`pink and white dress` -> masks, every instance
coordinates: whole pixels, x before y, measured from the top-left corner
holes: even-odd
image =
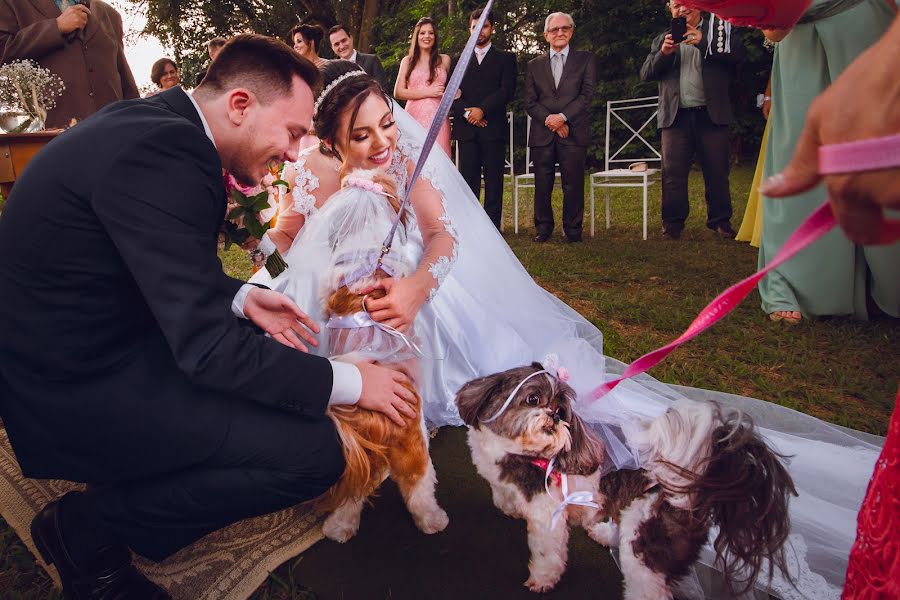
[[[427,131],[430,127],[440,102],[440,98],[422,98],[424,99],[408,100],[405,107],[406,111]],[[408,88],[412,90],[424,89],[435,83],[446,84],[448,76],[446,71],[439,66],[435,74],[435,81],[429,83],[429,65],[423,60],[419,60],[410,74]],[[450,157],[450,130],[449,121],[445,120],[438,135],[437,144]]]

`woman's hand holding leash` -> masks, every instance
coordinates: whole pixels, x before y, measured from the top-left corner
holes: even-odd
[[[404,333],[412,325],[421,306],[427,298],[428,292],[422,289],[413,276],[398,279],[388,278],[380,280],[369,292],[375,289],[382,289],[386,292],[385,296],[379,299],[366,298],[365,303],[365,308],[373,320],[398,330]]]

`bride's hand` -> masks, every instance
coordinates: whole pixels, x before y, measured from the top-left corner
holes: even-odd
[[[419,285],[410,277],[397,279],[389,278],[381,280],[371,289],[383,289],[387,295],[379,299],[366,298],[366,308],[373,320],[402,331],[407,330],[412,324],[421,306],[427,298],[427,291],[421,289]]]
[[[299,309],[296,304],[283,294],[269,289],[254,287],[246,297],[243,309],[245,316],[280,343],[304,352],[308,352],[308,348],[303,342],[317,347],[318,343],[312,333],[319,333],[319,326]]]

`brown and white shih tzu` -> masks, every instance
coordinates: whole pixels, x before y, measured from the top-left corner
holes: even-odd
[[[505,514],[528,521],[529,567],[530,576],[525,584],[531,591],[544,592],[553,589],[565,570],[568,552],[569,524],[593,525],[597,509],[583,499],[590,499],[597,488],[599,469],[604,457],[603,447],[573,411],[574,391],[558,377],[555,369],[545,370],[541,363],[473,380],[462,387],[455,399],[461,418],[469,426],[468,439],[476,469],[490,484],[494,503]],[[576,499],[580,494],[583,500],[563,503],[564,496]],[[549,478],[546,473],[553,460]]]
[[[415,420],[400,427],[382,413],[364,409],[354,405],[333,405],[327,409],[341,439],[346,466],[342,477],[318,502],[319,509],[332,511],[323,524],[323,533],[330,539],[344,543],[357,533],[364,503],[388,475],[394,480],[418,528],[426,534],[441,532],[448,525],[448,516],[435,499],[436,475],[429,453],[421,401],[418,391],[411,383],[408,387],[417,396]],[[392,253],[375,262],[371,257],[380,255],[380,243],[372,247],[361,246],[358,239],[338,249],[323,289],[322,299],[329,319],[326,328],[329,338],[329,352],[335,359],[353,363],[361,359],[376,360],[377,364],[402,371],[414,382],[418,368],[413,331],[401,333],[374,322],[365,309],[365,299],[378,299],[386,294],[380,289],[364,294],[383,278],[407,276],[412,269],[401,257]],[[394,209],[381,215],[395,214],[400,205],[386,179],[366,172],[364,181],[379,179],[386,189],[380,200]],[[377,225],[388,227],[392,224],[388,221]]]
[[[531,553],[528,589],[540,592],[550,590],[563,574],[567,558],[568,523],[581,525],[597,543],[618,547],[627,600],[664,600],[673,598],[673,586],[690,571],[714,526],[716,562],[727,583],[746,591],[763,571],[778,568],[786,573],[783,547],[789,533],[788,496],[796,493],[791,479],[779,457],[757,436],[750,421],[738,414],[725,415],[715,403],[679,400],[662,416],[630,427],[626,441],[639,451],[644,469],[611,471],[600,478],[605,446],[592,430],[573,412],[574,390],[538,363],[474,380],[463,387],[456,398],[460,413],[469,428],[468,437],[476,469],[491,485],[495,505],[507,514],[528,520],[528,542]],[[589,491],[596,509],[582,495]]]
[[[790,532],[789,497],[796,494],[794,484],[781,459],[757,434],[750,419],[736,411],[726,412],[716,403],[679,399],[659,418],[639,423],[627,436],[629,444],[640,452],[643,469],[613,471],[600,479],[597,500],[602,507],[595,525],[587,531],[594,540],[608,546],[618,546],[626,600],[673,599],[673,585],[688,574],[713,530],[712,547],[715,553],[715,567],[722,572],[726,584],[739,596],[749,590],[764,572],[770,579],[777,567],[790,580],[785,560],[784,545]]]

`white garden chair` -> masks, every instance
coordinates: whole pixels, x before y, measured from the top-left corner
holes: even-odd
[[[658,111],[658,96],[641,98],[611,101],[607,102],[604,165],[604,170],[591,174],[589,179],[590,191],[590,202],[591,236],[595,236],[595,188],[604,188],[605,196],[606,228],[610,228],[610,202],[609,187],[634,187],[643,189],[643,239],[647,240],[648,230],[648,188],[659,180],[655,177],[659,172],[659,168],[649,168],[653,164],[661,165],[661,155],[645,136],[646,129],[656,118]],[[620,123],[632,133],[624,144],[614,152],[610,152],[611,127]],[[646,156],[632,157],[623,157],[624,151],[635,140]],[[651,110],[653,112],[637,129],[630,124],[638,121],[627,111],[641,111],[645,114]],[[637,162],[647,163],[648,168],[643,171],[633,171],[628,168],[616,168],[616,165],[629,164]]]

